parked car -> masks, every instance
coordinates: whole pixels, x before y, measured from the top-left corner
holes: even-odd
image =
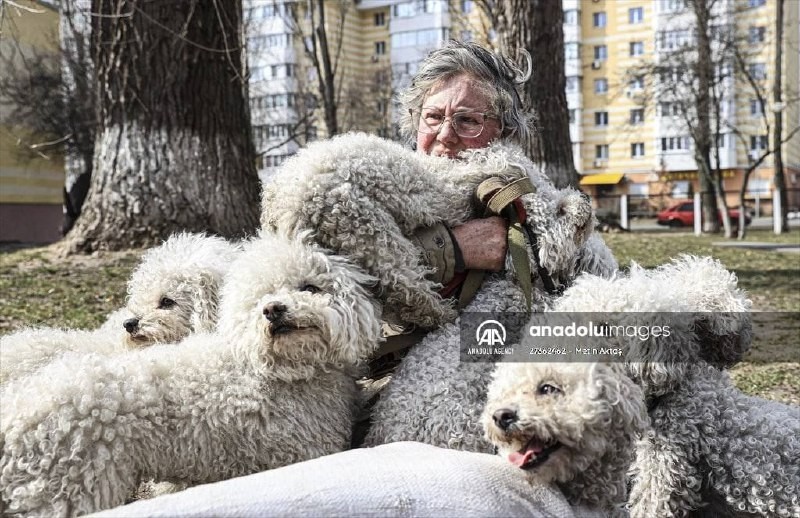
[[[694,226],[694,204],[692,201],[676,203],[657,214],[657,224],[667,226],[673,227]],[[738,209],[729,209],[728,212],[731,222],[732,227],[737,228],[740,214]],[[751,221],[751,216],[745,211],[745,226],[750,225]],[[722,220],[721,211],[718,211],[718,219],[721,226]]]

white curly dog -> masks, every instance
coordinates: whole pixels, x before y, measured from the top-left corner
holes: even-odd
[[[643,392],[626,374],[623,364],[583,362],[576,356],[571,363],[531,362],[498,364],[488,391],[487,401],[482,420],[487,439],[497,448],[497,453],[528,473],[530,479],[539,484],[556,484],[571,504],[603,512],[607,516],[626,515],[624,508],[627,499],[626,474],[634,455],[634,445],[647,427],[647,415]]]
[[[736,388],[723,368],[741,359],[751,342],[750,300],[737,286],[737,278],[714,259],[684,256],[651,271],[634,266],[628,275],[609,280],[584,275],[555,303],[558,311],[648,312],[650,321],[670,325],[670,336],[645,339],[613,339],[624,348],[628,374],[643,388],[652,428],[638,445],[633,467],[634,481],[630,497],[631,516],[639,518],[698,515],[703,516],[800,516],[800,408],[745,395]]]
[[[0,485],[5,512],[42,516],[82,514],[121,505],[143,478],[194,484],[217,481],[273,468],[344,450],[349,444],[357,391],[353,374],[354,366],[373,352],[380,338],[380,313],[364,287],[375,281],[350,263],[299,241],[264,235],[249,243],[233,264],[223,288],[218,332],[190,336],[178,347],[158,345],[110,358],[94,354],[66,355],[28,377],[12,383],[2,394]]]
[[[161,245],[146,252],[128,282],[127,307],[113,312],[99,329],[91,330],[75,330],[51,328],[29,328],[0,338],[0,387],[15,378],[24,376],[38,369],[57,356],[70,351],[109,354],[159,343],[177,342],[192,333],[211,331],[216,323],[218,314],[219,294],[223,278],[239,248],[221,238],[201,234],[179,233],[170,237]]]
[[[494,176],[508,182],[530,175],[534,179],[545,178],[518,149],[499,144],[489,148],[465,152],[464,160],[458,161],[416,153],[394,142],[366,134],[355,133],[313,143],[286,162],[271,183],[265,187],[262,197],[262,228],[294,233],[309,229],[319,244],[351,259],[379,280],[379,297],[384,304],[385,313],[392,312],[403,322],[430,328],[455,319],[456,311],[436,293],[442,287],[424,278],[428,271],[421,261],[422,251],[417,249],[409,238],[419,228],[442,222],[451,227],[482,215],[484,210],[475,199],[475,189],[484,180]]]

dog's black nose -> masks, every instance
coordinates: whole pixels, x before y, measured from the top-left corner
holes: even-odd
[[[137,318],[131,318],[124,321],[123,325],[125,329],[128,333],[132,334],[137,331],[138,327],[139,319]]]
[[[492,417],[494,422],[500,429],[506,431],[514,423],[518,420],[517,412],[508,408],[503,408],[494,412]]]
[[[275,322],[280,320],[285,314],[287,309],[285,305],[279,302],[269,302],[264,308],[263,313],[266,318],[271,322]]]

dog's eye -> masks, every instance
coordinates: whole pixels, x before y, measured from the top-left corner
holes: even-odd
[[[549,395],[561,393],[560,389],[550,384],[545,383],[539,386],[537,390],[538,394],[543,395]]]
[[[314,285],[309,284],[305,284],[301,289],[301,291],[308,292],[314,294],[320,292],[321,290],[320,288]]]
[[[174,300],[167,297],[162,297],[159,302],[158,309],[167,309],[173,307],[176,303]]]

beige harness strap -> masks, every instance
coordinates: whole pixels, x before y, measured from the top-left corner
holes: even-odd
[[[520,221],[515,206],[506,211],[505,209],[521,196],[527,194],[535,192],[536,188],[528,177],[521,178],[505,186],[501,179],[494,177],[486,180],[480,184],[476,190],[476,196],[482,201],[491,196],[486,204],[485,216],[492,215],[500,215],[505,211],[505,217],[509,220],[508,239],[508,248],[517,277],[524,294],[528,311],[532,309],[532,287],[530,263],[527,243],[524,230],[522,226],[526,222]],[[459,300],[459,308],[461,308],[462,296]],[[482,271],[479,278],[482,282],[483,274]],[[466,280],[465,285],[462,289],[462,295],[466,287]],[[469,297],[475,296],[473,291]],[[479,283],[475,290],[475,293],[479,287]]]

